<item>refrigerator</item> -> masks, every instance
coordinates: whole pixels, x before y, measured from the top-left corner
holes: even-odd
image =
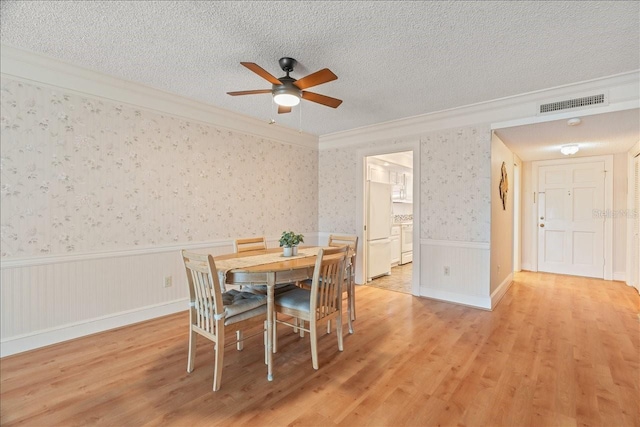
[[[366,234],[367,256],[367,281],[383,275],[389,275],[391,271],[391,241],[390,237],[391,231],[392,205],[392,186],[389,184],[371,181],[367,181],[367,215]]]

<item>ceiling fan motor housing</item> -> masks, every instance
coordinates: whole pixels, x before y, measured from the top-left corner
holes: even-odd
[[[297,63],[298,62],[294,59],[289,57],[284,57],[279,60],[279,64],[282,70],[286,72],[287,74],[293,71],[294,68]]]

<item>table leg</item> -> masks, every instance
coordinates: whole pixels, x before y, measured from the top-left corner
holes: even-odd
[[[276,272],[270,272],[267,277],[267,351],[268,381],[273,381],[273,333],[274,321],[273,319],[274,305],[275,273]]]

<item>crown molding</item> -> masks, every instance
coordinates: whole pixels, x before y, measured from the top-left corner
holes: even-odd
[[[83,95],[89,95],[120,103],[123,103],[175,116],[228,130],[292,145],[301,146],[318,150],[318,136],[263,121],[168,92],[81,67],[37,53],[1,44],[0,55],[0,72],[6,77],[28,82],[60,88]]]
[[[527,121],[533,123],[535,119],[542,120],[553,120],[561,118],[555,115],[547,115],[542,119],[537,114],[538,104],[552,99],[572,97],[577,94],[589,93],[598,90],[607,90],[609,95],[609,106],[562,113],[571,116],[593,114],[635,108],[640,104],[640,69],[616,75],[497,99],[416,116],[396,120],[336,133],[319,136],[319,150],[347,147],[387,140],[394,140],[418,137],[427,133],[440,130],[478,125],[486,125],[495,128],[493,124],[503,122],[502,124],[514,123],[521,124]]]

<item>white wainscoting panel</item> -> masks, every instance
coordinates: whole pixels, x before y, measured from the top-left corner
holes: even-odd
[[[184,270],[180,254],[182,248],[215,255],[233,252],[233,242],[228,240],[171,247],[123,251],[120,255],[116,252],[101,254],[77,254],[72,257],[39,257],[2,262],[0,294],[0,357],[6,356],[48,345],[177,312],[187,309],[188,292]],[[305,233],[305,245],[317,245],[318,233]],[[278,237],[267,238],[268,247],[278,247]],[[164,287],[164,279],[171,275],[172,287]]]
[[[420,296],[491,310],[492,306],[490,292],[490,248],[488,243],[478,242],[461,242],[421,239],[421,269]],[[449,275],[445,275],[445,267],[449,267]]]

